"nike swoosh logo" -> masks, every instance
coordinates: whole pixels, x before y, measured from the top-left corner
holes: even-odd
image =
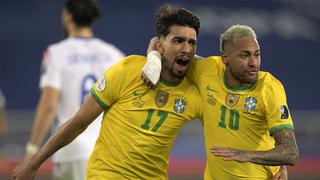
[[[219,92],[213,89],[208,85],[206,89],[213,92]]]
[[[146,92],[142,92],[142,93],[135,91],[133,92],[133,96],[141,96],[145,94],[146,94]]]

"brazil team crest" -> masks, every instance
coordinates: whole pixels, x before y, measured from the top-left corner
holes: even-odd
[[[159,90],[157,93],[157,94],[155,98],[155,102],[158,107],[164,107],[162,106],[166,105],[167,101],[168,101],[169,93]]]
[[[249,112],[250,111],[256,110],[255,109],[257,103],[257,100],[253,97],[249,97],[245,99],[244,109]]]
[[[183,113],[185,109],[186,106],[186,102],[184,98],[182,97],[178,97],[175,99],[175,103],[173,108],[175,112],[179,113]]]
[[[225,102],[227,106],[231,107],[235,106],[238,102],[240,95],[238,94],[232,94],[228,93],[226,97]]]

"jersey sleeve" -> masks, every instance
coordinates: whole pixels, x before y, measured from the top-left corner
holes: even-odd
[[[205,58],[198,56],[192,61],[192,62],[187,72],[187,77],[191,79],[198,87],[199,85],[199,78],[206,73],[214,71],[216,71],[218,67],[218,61],[220,61],[220,56],[212,56]]]
[[[288,108],[285,91],[283,86],[278,80],[274,78],[273,80],[267,88],[266,105],[266,118],[268,122],[268,126],[270,133],[271,134],[280,129],[286,128],[293,129],[294,129],[293,124],[293,122]]]
[[[57,59],[54,54],[50,48],[49,48],[47,49],[46,49],[43,55],[41,70],[40,80],[40,84],[39,85],[41,89],[45,87],[52,87],[56,89],[60,90],[62,85],[61,74],[61,69],[58,63]]]
[[[125,70],[122,66],[121,60],[120,62],[114,65],[105,72],[102,78],[101,78],[95,83],[91,89],[91,93],[94,98],[99,104],[102,108],[106,108],[110,106],[118,100],[123,90],[124,86],[126,83],[124,81],[126,78]]]

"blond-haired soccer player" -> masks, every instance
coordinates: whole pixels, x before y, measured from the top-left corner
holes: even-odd
[[[184,77],[189,65],[195,54],[198,34],[200,25],[199,18],[189,11],[179,8],[173,8],[164,5],[157,14],[157,32],[160,39],[157,45],[162,57],[162,68],[160,84],[155,90],[151,90],[142,83],[139,70],[146,63],[147,57],[135,55],[127,57],[109,69],[99,81],[93,87],[90,94],[76,115],[72,118],[57,131],[32,159],[24,162],[13,171],[13,179],[32,179],[40,165],[51,155],[56,151],[72,141],[77,136],[84,131],[89,124],[102,112],[104,112],[100,134],[88,164],[86,179],[168,179],[167,169],[169,154],[172,148],[176,136],[183,124],[196,117],[200,117],[201,107],[198,90],[189,79]]]
[[[249,26],[239,25],[234,25],[224,32],[220,37],[221,56],[215,56],[196,61],[191,65],[187,75],[196,83],[199,89],[203,104],[204,115],[203,119],[204,123],[204,132],[207,156],[207,162],[204,179],[264,179],[279,178],[278,174],[274,176],[279,169],[279,165],[294,165],[298,157],[298,150],[295,138],[292,119],[289,112],[284,88],[280,81],[267,72],[259,71],[260,67],[260,49],[255,32]]]

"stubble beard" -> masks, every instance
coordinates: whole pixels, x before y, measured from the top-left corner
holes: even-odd
[[[172,76],[179,79],[183,79],[187,71],[183,72],[180,72],[174,69],[174,64],[175,64],[174,62],[171,66],[170,70],[169,71]]]
[[[242,84],[251,84],[256,82],[258,77],[258,72],[254,78],[247,78],[245,74],[247,73],[244,71],[238,73],[233,71],[231,67],[230,69],[230,72],[234,79],[235,79]]]

